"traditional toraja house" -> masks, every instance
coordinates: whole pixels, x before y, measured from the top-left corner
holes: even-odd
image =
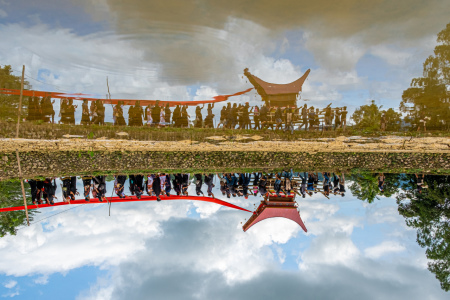
[[[257,223],[264,220],[269,218],[280,217],[289,219],[295,222],[307,233],[307,229],[305,226],[295,205],[294,196],[286,196],[280,197],[272,196],[269,192],[261,203],[257,209],[250,218],[244,225],[243,228],[244,232]]]
[[[302,91],[302,86],[310,72],[310,69],[307,70],[302,77],[290,83],[284,84],[275,84],[266,82],[250,73],[248,68],[244,69],[244,73],[255,88],[262,99],[267,105],[272,106],[296,106],[297,95]]]

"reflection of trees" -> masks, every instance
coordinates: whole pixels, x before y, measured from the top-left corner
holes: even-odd
[[[0,118],[17,118],[17,110],[19,103],[19,96],[15,95],[8,95],[0,94]],[[21,89],[21,77],[13,75],[11,66],[7,65],[2,68],[0,65],[0,88],[13,89]],[[29,83],[25,81],[24,84],[24,88],[27,87],[29,88]],[[26,103],[27,99],[26,97],[23,102],[25,107],[27,107]]]
[[[428,269],[435,274],[437,279],[440,281],[442,289],[446,291],[450,290],[450,206],[450,176],[434,176],[428,175],[423,182],[429,187],[422,190],[422,194],[418,192],[415,185],[414,180],[411,176],[407,176],[409,180],[403,184],[404,190],[397,197],[397,202],[399,205],[399,213],[406,218],[406,225],[417,229],[417,241],[420,246],[426,248],[426,255],[431,262],[428,263]]]
[[[378,174],[370,173],[362,173],[358,174],[352,174],[350,178],[353,182],[349,187],[353,195],[357,197],[359,200],[366,201],[371,204],[375,199],[380,199],[376,196],[383,195],[389,197],[398,191],[399,185],[399,174],[385,174],[385,180],[384,191],[385,192],[381,193],[378,187]]]
[[[362,128],[372,130],[376,130],[380,129],[381,119],[382,114],[385,113],[386,120],[387,130],[397,130],[400,128],[401,118],[401,114],[396,112],[391,108],[387,110],[380,110],[383,106],[377,106],[373,99],[370,105],[363,105],[356,109],[351,118],[355,123],[355,127]]]
[[[400,110],[404,112],[409,112],[409,116],[404,119],[407,121],[419,125],[419,120],[430,116],[430,120],[426,123],[428,128],[449,128],[450,120],[450,96],[448,90],[450,83],[450,24],[447,24],[446,28],[439,33],[437,39],[439,45],[434,48],[434,55],[428,56],[423,65],[423,77],[413,78],[410,87],[403,92]]]
[[[0,183],[0,207],[6,207],[19,206],[23,205],[23,200],[20,183],[19,181],[5,181]],[[15,236],[18,227],[21,225],[26,224],[26,216],[25,211],[14,211],[10,212],[0,212],[0,237],[4,236],[8,233]],[[31,209],[29,213],[30,220],[31,222],[33,214],[37,211]]]

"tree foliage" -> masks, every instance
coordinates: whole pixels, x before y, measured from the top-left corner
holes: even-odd
[[[406,225],[417,229],[417,241],[420,246],[426,248],[426,255],[429,260],[428,269],[435,274],[436,278],[440,281],[441,287],[446,291],[450,291],[450,189],[450,176],[425,176],[424,183],[429,187],[424,189],[419,193],[411,175],[402,187],[403,192],[397,195],[397,200],[399,213],[406,218]]]
[[[0,119],[9,119],[15,120],[17,117],[19,101],[19,96],[15,95],[7,95],[0,93]],[[13,75],[13,71],[10,65],[7,65],[2,68],[0,65],[0,89],[21,89],[21,77]],[[23,107],[27,107],[27,97],[23,97]],[[29,83],[24,80],[24,88],[29,88]]]
[[[399,174],[385,174],[385,180],[384,191],[383,193],[379,190],[378,185],[378,174],[368,173],[363,173],[359,174],[352,174],[349,179],[354,182],[348,186],[354,196],[356,196],[359,200],[366,201],[369,203],[371,203],[376,199],[380,200],[378,196],[382,195],[388,197],[392,196],[393,194],[397,192],[400,184],[399,181]]]
[[[450,79],[450,22],[437,36],[438,45],[434,48],[434,55],[430,55],[425,61],[423,65],[423,77],[415,78],[412,79],[410,87],[403,92],[400,110],[404,112],[409,112],[409,116],[405,120],[414,124],[418,125],[420,120],[426,117],[430,118],[426,126],[432,129],[446,129],[450,128],[450,95],[449,91]]]
[[[0,181],[0,208],[8,207],[19,206],[23,205],[23,200],[20,182],[18,181]],[[0,237],[2,237],[9,233],[11,235],[15,235],[19,226],[26,224],[26,216],[25,211],[14,211],[10,212],[0,212]],[[34,210],[30,210],[29,214],[30,222],[33,218],[33,215],[37,212]]]

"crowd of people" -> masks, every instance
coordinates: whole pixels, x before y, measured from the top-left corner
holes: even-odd
[[[188,187],[195,184],[195,195],[204,196],[214,197],[213,190],[215,186],[215,179],[217,179],[220,192],[228,198],[241,196],[246,198],[250,195],[256,196],[260,194],[264,196],[270,193],[278,197],[300,195],[304,197],[318,192],[328,197],[331,194],[344,196],[345,190],[345,175],[326,172],[296,172],[290,171],[271,173],[260,172],[248,173],[215,173],[200,174],[178,173],[174,174],[162,173],[143,175],[115,175],[113,193],[120,198],[135,196],[140,199],[142,195],[156,196],[159,202],[162,195],[170,196],[171,194],[181,196],[189,196]],[[32,204],[53,204],[57,198],[56,194],[57,186],[55,178],[46,178],[45,180],[33,179],[26,180],[30,187]],[[80,176],[83,186],[82,195],[87,202],[92,198],[96,198],[100,201],[106,201],[106,176]],[[73,201],[80,193],[77,189],[77,176],[61,177],[62,200],[66,202]],[[128,195],[126,194],[125,186],[128,178]]]
[[[128,124],[124,114],[124,102],[120,101],[113,107],[112,124],[122,126],[154,126],[159,127],[170,126],[182,128],[188,127],[203,128],[252,129],[264,129],[268,128],[277,130],[282,129],[293,132],[294,129],[317,130],[321,125],[323,130],[346,128],[347,108],[331,108],[331,104],[323,109],[305,105],[301,107],[291,106],[282,107],[266,105],[249,107],[248,102],[243,105],[235,103],[224,105],[220,111],[220,119],[215,127],[214,121],[215,115],[213,113],[214,103],[207,104],[205,117],[202,112],[206,105],[196,106],[192,124],[187,105],[178,105],[172,109],[168,103],[162,106],[158,100],[154,105],[142,107],[139,100],[128,108]],[[53,107],[54,102],[48,97],[39,98],[30,96],[27,120],[41,120],[45,122],[54,122],[55,114]],[[91,101],[84,99],[81,106],[81,125],[105,125],[105,105],[101,100]],[[73,104],[73,99],[61,99],[59,115],[59,123],[75,125],[75,113],[78,106]]]

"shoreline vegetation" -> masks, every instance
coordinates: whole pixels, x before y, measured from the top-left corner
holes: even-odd
[[[296,170],[307,171],[339,171],[351,174],[357,174],[366,172],[401,173],[450,174],[450,151],[445,152],[365,151],[358,151],[311,152],[276,150],[267,151],[262,148],[254,150],[245,151],[234,149],[215,151],[193,149],[189,151],[152,150],[142,151],[85,150],[55,151],[32,151],[28,149],[22,149],[19,153],[23,178],[53,177],[75,175],[146,174],[160,172],[174,173],[245,172],[257,170],[263,171],[272,170],[279,171],[292,168]],[[1,180],[18,179],[18,168],[15,151],[0,151],[0,158]],[[200,143],[195,148],[205,148]],[[103,144],[97,140],[98,148]]]
[[[205,141],[212,136],[223,136],[231,138],[237,135],[259,135],[261,139],[266,141],[281,140],[292,141],[301,138],[313,139],[324,138],[332,138],[340,136],[345,136],[378,137],[392,135],[403,137],[446,137],[450,138],[450,131],[438,131],[434,130],[425,132],[421,131],[389,131],[382,132],[379,130],[359,129],[348,126],[345,131],[341,129],[329,131],[314,131],[296,130],[292,133],[281,130],[228,129],[216,128],[182,128],[170,127],[162,128],[142,126],[115,126],[111,124],[103,125],[74,125],[54,124],[35,122],[21,122],[19,129],[19,138],[30,139],[61,139],[70,136],[78,136],[82,138],[95,139],[99,138],[155,141],[180,141],[188,139],[192,139],[198,141]],[[0,121],[0,138],[12,138],[16,136],[16,129],[17,123]]]

